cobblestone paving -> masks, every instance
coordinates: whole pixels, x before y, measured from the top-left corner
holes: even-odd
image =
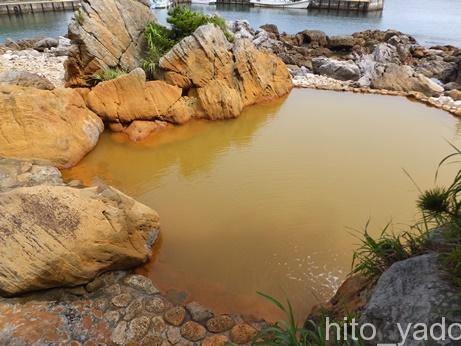
[[[257,330],[265,323],[261,321],[246,321],[241,316],[217,315],[195,302],[184,305],[175,305],[162,294],[158,290],[147,277],[118,272],[105,274],[84,287],[51,290],[43,293],[37,293],[26,297],[0,300],[0,345],[117,345],[155,345],[159,346],[176,345],[225,345],[229,342],[240,345],[249,345]]]

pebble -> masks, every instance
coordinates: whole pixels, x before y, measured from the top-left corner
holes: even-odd
[[[137,317],[132,320],[129,324],[128,333],[128,339],[131,340],[141,340],[147,333],[149,329],[151,320],[146,316],[140,316],[142,317]]]
[[[204,339],[202,343],[202,346],[224,346],[229,343],[229,338],[225,335],[212,335],[214,336],[210,336]]]
[[[164,318],[166,322],[167,322],[172,325],[176,326],[180,326],[184,321],[186,316],[186,312],[184,308],[180,306],[178,306],[172,308],[165,312]]]
[[[230,330],[235,324],[234,320],[229,316],[227,315],[219,315],[221,316],[216,316],[208,320],[206,324],[207,329],[211,332],[216,333],[221,333]]]
[[[177,344],[181,339],[181,336],[180,329],[176,327],[172,326],[168,326],[167,333],[167,337],[169,342],[173,344]]]
[[[129,286],[135,289],[137,289],[144,292],[148,294],[155,294],[159,293],[159,291],[154,285],[150,279],[144,276],[140,275],[130,275],[124,279],[124,282]]]
[[[192,321],[188,321],[182,326],[180,331],[182,336],[186,339],[194,342],[198,341],[202,339],[206,336],[206,329],[201,325],[196,322]]]
[[[213,316],[212,312],[208,309],[196,302],[192,302],[186,305],[186,310],[190,313],[192,320],[196,321],[197,322],[203,322],[209,319]]]
[[[127,293],[121,293],[123,294],[116,295],[111,301],[114,306],[119,307],[125,307],[131,302],[132,298],[131,294]]]
[[[61,87],[65,85],[64,76],[65,76],[64,61],[68,58],[65,56],[56,56],[50,53],[41,53],[32,49],[26,49],[28,50],[16,51],[8,51],[2,55],[0,55],[0,72],[4,70],[10,70],[25,71],[38,74],[45,77],[57,87]]]
[[[165,331],[166,327],[165,321],[159,316],[156,316],[152,318],[152,332],[153,330],[154,334],[159,335],[163,333]]]
[[[255,328],[245,323],[241,323],[236,325],[231,329],[230,334],[230,338],[233,343],[240,344],[245,344],[251,342],[257,332]]]
[[[162,313],[170,307],[170,304],[163,298],[159,296],[155,296],[157,297],[150,298],[146,298],[145,303],[144,301],[145,309],[148,311],[154,313],[160,314]]]
[[[137,299],[130,303],[126,309],[124,319],[128,321],[131,320],[138,315],[139,315],[143,308],[142,299]]]

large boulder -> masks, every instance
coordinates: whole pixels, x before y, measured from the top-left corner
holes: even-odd
[[[158,216],[154,211],[116,190],[108,187],[96,187],[81,189],[64,186],[35,186],[17,188],[0,194],[0,237],[2,244],[0,252],[0,295],[11,296],[48,288],[79,285],[87,283],[103,272],[110,270],[127,269],[146,262],[151,252],[151,248],[157,237],[159,226]]]
[[[307,45],[323,47],[328,45],[328,38],[326,34],[322,31],[318,30],[305,30],[301,32],[300,32],[296,35],[299,39],[299,45]]]
[[[181,88],[168,84],[163,81],[156,81],[146,82],[146,77],[144,71],[139,68],[134,70],[129,74],[123,76],[112,80],[100,83],[90,91],[86,98],[87,103],[90,109],[96,113],[104,120],[110,122],[115,122],[128,123],[134,120],[153,120],[161,117],[165,118],[170,107],[180,99],[182,92]]]
[[[46,51],[44,50],[54,48],[58,47],[59,43],[59,42],[57,39],[53,38],[44,38],[34,44],[34,49],[41,52]]]
[[[25,71],[15,71],[11,70],[9,71],[5,71],[0,73],[0,84],[5,84],[22,86],[27,87],[34,87],[39,89],[48,90],[53,90],[55,87],[47,78],[39,75],[38,74]]]
[[[348,35],[344,35],[342,36],[330,36],[328,39],[328,46],[331,50],[336,51],[348,51],[352,50],[352,49],[356,43],[356,39],[352,36]]]
[[[429,96],[439,96],[444,90],[444,88],[425,76],[419,73],[416,73],[413,68],[407,65],[400,65],[389,63],[391,64],[376,64],[374,67],[374,71],[371,73],[370,86],[376,89],[383,89],[404,92],[417,91]]]
[[[27,159],[39,159],[51,161],[55,165],[61,168],[73,166],[89,152],[96,144],[100,134],[104,128],[102,121],[98,116],[87,108],[83,99],[77,91],[70,89],[58,88],[51,91],[7,85],[0,85],[0,157]]]
[[[418,329],[417,322],[430,327],[442,321],[442,317],[446,318],[445,329],[452,323],[461,323],[461,297],[458,290],[447,281],[446,276],[440,269],[436,254],[429,254],[394,263],[380,278],[370,300],[362,312],[361,323],[371,323],[376,327],[377,335],[373,342],[386,344],[402,342],[398,326],[399,322],[403,332],[409,327],[409,337],[404,345],[413,346],[425,344],[430,345],[453,345],[449,342],[431,340],[427,340],[423,343],[413,338],[415,329]],[[453,328],[455,333],[460,336],[460,328]],[[437,328],[436,335],[440,335],[441,330]]]
[[[177,44],[160,60],[159,65],[163,73],[163,77],[166,82],[184,89],[182,94],[199,100],[194,109],[200,110],[200,114],[195,114],[211,119],[220,119],[237,117],[245,106],[284,95],[292,89],[292,83],[288,70],[282,61],[274,55],[257,50],[253,43],[246,39],[236,39],[234,44],[229,42],[222,31],[214,25],[210,24],[198,28],[192,35],[187,37]]]
[[[69,26],[68,36],[76,46],[71,53],[66,63],[66,79],[69,86],[87,85],[92,78],[94,74],[111,68],[129,71],[139,67],[144,49],[144,30],[147,24],[155,19],[147,0],[84,0]]]
[[[360,77],[360,71],[358,66],[352,61],[343,61],[321,57],[312,59],[313,72],[320,75],[324,75],[338,80],[347,81],[351,80],[356,82]]]
[[[452,62],[446,62],[440,57],[437,58],[423,61],[424,62],[419,63],[415,70],[420,73],[429,78],[435,78],[445,83],[447,83],[454,80],[456,76],[457,70],[456,63]]]

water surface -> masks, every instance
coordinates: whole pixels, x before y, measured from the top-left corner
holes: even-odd
[[[190,298],[223,312],[242,312],[270,318],[277,316],[273,308],[255,295],[258,290],[283,298],[285,294],[291,298],[299,316],[304,316],[314,304],[329,297],[350,270],[352,254],[357,242],[350,229],[361,229],[370,218],[372,233],[376,234],[392,219],[397,225],[413,222],[415,214],[414,201],[419,193],[403,172],[404,167],[422,188],[432,187],[435,168],[442,157],[451,152],[446,140],[461,145],[459,121],[447,113],[411,102],[403,98],[304,90],[294,90],[287,98],[264,105],[250,107],[236,120],[212,122],[197,121],[156,134],[143,143],[130,143],[123,135],[104,133],[97,147],[76,167],[64,173],[67,179],[80,179],[87,183],[102,179],[157,210],[161,217],[162,235],[153,260],[144,270],[165,291],[172,289],[186,292]],[[440,178],[445,182],[452,172],[445,170]]]
[[[254,8],[246,5],[216,5],[212,6],[192,5],[194,9],[201,10],[211,14],[216,12],[230,20],[241,19],[247,19],[255,27],[268,23],[273,23],[278,25],[281,31],[294,33],[307,29],[321,29],[330,35],[341,34],[346,34],[369,29],[397,29],[415,36],[424,45],[445,44],[452,44],[461,47],[461,0],[385,0],[385,9],[381,12],[359,13],[355,12],[282,9],[268,9]],[[64,35],[67,31],[67,23],[73,13],[69,12],[53,12],[44,14],[34,14],[17,17],[0,16],[0,44],[6,37],[19,38],[28,38],[36,36],[54,36]],[[154,10],[161,22],[165,23],[166,10]]]

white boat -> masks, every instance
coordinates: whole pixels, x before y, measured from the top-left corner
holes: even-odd
[[[203,4],[205,5],[216,4],[216,0],[191,0],[191,3],[194,4]]]
[[[171,7],[173,4],[172,0],[156,0],[155,2],[154,0],[154,5],[153,5],[155,9],[162,9]]]
[[[264,7],[285,8],[307,9],[311,1],[312,0],[298,0],[300,1],[292,0],[250,0],[250,3],[258,7]]]

